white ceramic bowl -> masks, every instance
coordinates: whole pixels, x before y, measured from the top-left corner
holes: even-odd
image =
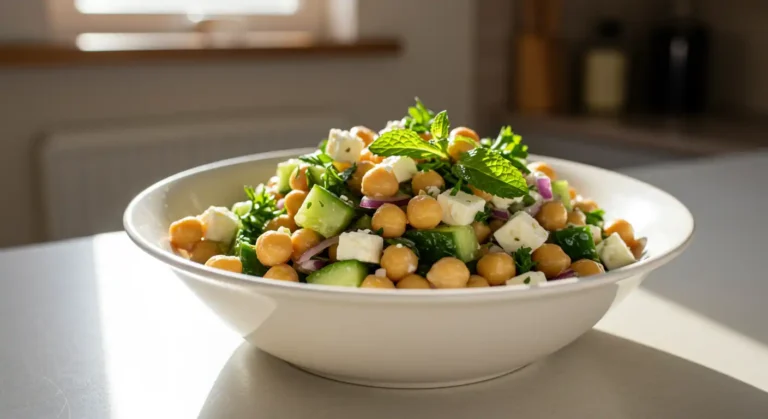
[[[692,215],[679,201],[659,189],[623,175],[590,166],[552,158],[534,157],[548,162],[579,191],[600,203],[610,216],[630,220],[639,235],[649,237],[648,258],[634,265],[595,277],[554,282],[541,287],[503,287],[451,290],[369,290],[283,282],[220,271],[187,261],[171,252],[167,237],[169,223],[184,216],[200,213],[210,205],[229,205],[244,198],[243,184],[258,184],[273,176],[277,162],[312,150],[295,150],[242,157],[191,169],[161,181],[139,194],[129,205],[124,216],[125,228],[135,244],[170,267],[209,307],[254,346],[312,373],[347,382],[381,387],[422,388],[460,385],[493,378],[520,368],[562,348],[590,329],[604,314],[655,269],[671,261],[685,249],[695,228]]]

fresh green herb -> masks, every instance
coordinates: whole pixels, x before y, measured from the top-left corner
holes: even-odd
[[[319,150],[316,152],[298,157],[299,160],[308,164],[318,166],[325,166],[325,165],[333,162],[333,158],[323,152],[324,151]]]
[[[530,276],[529,276],[525,278],[523,282],[523,283],[527,285],[528,284],[530,283]]]
[[[347,185],[347,183],[356,170],[356,164],[353,165],[340,173],[334,165],[330,164],[326,165],[326,169],[324,173],[321,177],[321,186],[340,198],[343,195],[348,197],[353,196]]]
[[[450,128],[450,122],[447,113],[447,111],[443,110],[437,114],[432,122],[430,127],[430,131],[432,135],[435,139],[444,139],[448,137]]]
[[[585,213],[586,221],[587,224],[598,226],[603,226],[605,211],[601,209],[596,209],[596,210]]]
[[[574,261],[582,259],[598,260],[598,257],[595,244],[589,227],[583,226],[572,226],[565,229],[554,232],[553,234],[555,241],[570,258]]]
[[[478,222],[483,222],[487,221],[490,217],[492,212],[491,206],[487,203],[483,211],[476,213],[475,217],[475,221]]]
[[[251,210],[247,213],[240,217],[241,227],[237,235],[236,242],[254,244],[256,239],[264,232],[264,226],[271,220],[284,213],[284,210],[277,209],[277,202],[275,198],[267,192],[265,185],[260,185],[256,188],[249,186],[244,187],[245,192],[252,205]]]
[[[536,266],[536,262],[532,261],[532,249],[527,247],[523,247],[515,251],[513,255],[514,261],[515,259],[516,270],[518,274],[522,274],[526,273],[530,271]]]
[[[243,273],[249,275],[262,276],[267,272],[269,268],[263,265],[258,259],[253,245],[245,242],[241,242],[236,245],[234,252],[241,260]]]
[[[384,228],[383,227],[374,231],[374,235],[375,234],[379,236],[382,236],[384,232]]]
[[[462,155],[458,163],[452,169],[458,178],[479,189],[502,198],[512,198],[524,196],[528,190],[525,180],[520,171],[514,167],[511,163],[497,152],[484,148],[476,148]]]
[[[459,179],[457,183],[452,187],[450,194],[452,196],[456,196],[461,189],[462,191],[463,181],[462,179]]]
[[[396,129],[387,132],[378,137],[368,148],[374,154],[381,156],[404,156],[418,159],[441,158],[448,158],[447,154],[439,146],[422,140],[418,133],[410,129]]]
[[[528,156],[528,146],[522,143],[522,138],[520,135],[514,134],[510,126],[505,126],[500,131],[495,141],[490,146],[491,149],[500,152],[502,156],[511,162],[517,169],[526,174],[531,173],[524,163],[524,161]]]
[[[432,118],[434,117],[434,112],[430,110],[422,103],[418,97],[416,99],[416,105],[408,108],[408,115],[404,119],[407,128],[416,132],[417,133],[423,133],[428,131],[430,127]]]
[[[530,194],[526,194],[523,198],[522,202],[525,208],[535,204],[537,202],[536,201]]]
[[[385,241],[388,245],[393,246],[401,245],[406,247],[413,251],[416,256],[419,257],[419,252],[415,242],[411,240],[404,238],[394,238],[390,239],[386,239]]]
[[[323,153],[326,153],[326,148],[328,140],[327,138],[321,141],[318,146],[318,150]]]
[[[311,208],[312,204],[312,202],[308,202],[306,206],[307,209]]]

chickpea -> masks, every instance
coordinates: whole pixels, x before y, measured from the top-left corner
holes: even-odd
[[[470,272],[464,262],[456,258],[450,257],[444,257],[435,263],[430,269],[427,275],[427,279],[431,284],[437,288],[462,288],[466,287],[470,276]]]
[[[638,260],[642,257],[643,253],[644,252],[647,245],[647,239],[643,238],[636,240],[634,244],[630,247],[631,252],[632,252],[634,257]]]
[[[317,233],[310,229],[305,229],[301,228],[292,233],[291,238],[294,259],[299,259],[302,254],[312,247],[314,247],[322,241],[322,237]]]
[[[289,215],[295,215],[301,207],[307,195],[307,192],[300,190],[295,190],[290,192],[285,196],[284,207]]]
[[[370,151],[368,147],[365,147],[361,152],[359,159],[361,161],[369,161],[375,164],[381,163],[386,158],[383,156],[379,156],[374,154]]]
[[[372,130],[364,126],[356,126],[352,128],[349,133],[359,138],[364,142],[366,147],[370,145],[375,139],[376,135]]]
[[[328,248],[328,252],[329,258],[331,262],[335,262],[339,259],[337,259],[338,243],[332,245]]]
[[[416,274],[411,274],[406,276],[397,282],[396,287],[399,289],[431,289],[429,282],[424,278]]]
[[[485,278],[491,286],[504,285],[507,280],[515,276],[516,270],[514,259],[509,254],[500,252],[498,253],[490,253],[482,257],[477,264],[477,270],[478,274]]]
[[[414,197],[408,202],[407,209],[407,218],[409,223],[413,228],[420,229],[431,229],[436,227],[442,220],[442,208],[435,198],[428,195],[419,195]]]
[[[203,227],[202,222],[197,218],[192,216],[183,218],[172,223],[169,228],[170,243],[175,247],[187,250],[191,250],[203,237]]]
[[[552,180],[557,180],[557,175],[554,169],[548,164],[544,162],[535,162],[528,165],[528,168],[532,171],[537,171],[542,173],[548,177]]]
[[[387,271],[387,277],[395,282],[416,271],[418,264],[418,259],[414,252],[407,247],[400,245],[386,247],[382,255],[380,265]]]
[[[211,241],[204,241],[199,242],[195,245],[190,253],[190,260],[199,263],[203,264],[207,262],[211,257],[222,254],[219,243]]]
[[[567,218],[567,224],[570,224],[578,226],[582,226],[586,225],[586,217],[584,213],[577,209],[576,210],[569,212]]]
[[[278,228],[283,227],[288,228],[291,232],[295,231],[298,227],[296,224],[293,216],[289,214],[283,214],[271,220],[266,224],[265,229],[271,231],[277,230]]]
[[[233,256],[217,255],[208,259],[205,264],[207,266],[223,270],[238,273],[242,273],[242,263],[239,257]]]
[[[399,184],[394,174],[387,168],[382,166],[378,166],[365,173],[362,179],[362,192],[365,196],[374,197],[391,197],[397,194],[399,190]]]
[[[477,287],[489,287],[490,285],[488,281],[483,277],[479,275],[472,275],[469,279],[467,286],[468,288]]]
[[[382,237],[387,238],[394,238],[402,236],[406,230],[407,218],[405,212],[394,204],[386,203],[379,207],[375,212],[371,221],[371,226],[372,230],[377,231],[383,229]]]
[[[562,202],[556,201],[550,201],[543,205],[537,214],[535,218],[543,228],[549,231],[554,231],[562,229],[566,227],[568,217],[568,213]]]
[[[416,194],[420,193],[422,191],[426,192],[428,187],[435,187],[442,190],[445,186],[444,179],[435,170],[430,170],[426,172],[420,172],[415,175],[412,179],[412,185],[413,193]]]
[[[395,285],[389,278],[385,277],[378,276],[372,275],[368,275],[364,280],[360,286],[362,288],[390,289],[395,289]]]
[[[266,266],[273,266],[286,263],[291,258],[293,251],[293,246],[291,238],[288,234],[275,231],[267,231],[258,238],[256,244],[256,254],[259,261]]]
[[[574,205],[575,208],[580,210],[585,213],[594,211],[598,209],[599,207],[595,201],[591,200],[583,200],[581,201],[577,201]]]
[[[467,152],[475,148],[477,144],[470,141],[459,139],[455,139],[450,142],[448,149],[448,153],[454,161],[457,161],[463,153]]]
[[[433,137],[431,133],[429,132],[424,132],[419,134],[419,136],[425,141],[430,141]]]
[[[634,230],[631,224],[625,220],[620,219],[615,221],[609,226],[605,230],[606,235],[610,235],[614,233],[618,233],[621,238],[627,246],[632,247],[635,243],[635,235]]]
[[[480,197],[486,201],[486,202],[490,202],[494,196],[491,194],[476,188],[474,186],[470,185],[469,186],[470,189],[473,193],[473,195]]]
[[[272,267],[264,274],[263,278],[287,281],[294,282],[299,282],[299,278],[297,272],[290,266],[286,264],[279,264]]]
[[[491,234],[491,229],[488,225],[483,222],[473,222],[472,227],[476,236],[478,243],[482,244],[486,242],[489,238]]]
[[[361,161],[357,163],[355,172],[353,173],[348,182],[349,187],[356,192],[360,192],[362,187],[362,183],[364,175],[375,167],[375,164],[369,161]]]
[[[474,130],[467,127],[460,126],[455,128],[451,130],[449,137],[454,138],[458,136],[469,138],[473,140],[478,143],[480,142],[480,138],[478,134]]]
[[[498,219],[492,219],[489,224],[489,229],[490,227],[492,233],[494,233],[503,226],[506,222],[506,221]]]
[[[592,260],[585,259],[581,259],[572,263],[569,269],[573,270],[579,277],[582,277],[600,274],[605,272],[603,265]]]
[[[307,178],[306,173],[308,166],[301,165],[303,166],[297,166],[291,173],[289,179],[289,184],[292,190],[297,190],[308,191],[308,182]]]
[[[554,244],[544,244],[532,253],[532,260],[537,263],[536,268],[539,271],[545,274],[548,279],[555,277],[567,269],[571,264],[571,259],[560,247]]]

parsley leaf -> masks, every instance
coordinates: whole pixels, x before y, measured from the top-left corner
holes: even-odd
[[[347,183],[354,173],[357,166],[354,164],[340,173],[333,164],[327,164],[325,171],[321,177],[321,185],[330,192],[339,197],[344,196],[348,198],[355,196],[351,191],[347,185]],[[307,174],[311,173],[308,169]]]
[[[555,241],[570,258],[574,261],[582,259],[599,260],[597,255],[595,243],[594,243],[590,228],[585,226],[572,226],[565,229],[554,232],[553,234]]]
[[[423,140],[415,131],[408,129],[396,129],[387,132],[378,137],[374,142],[370,144],[369,149],[372,153],[381,156],[404,156],[419,159],[426,159],[435,157],[442,158],[448,158],[447,154],[439,147]]]
[[[474,220],[477,222],[483,222],[487,221],[490,217],[492,212],[490,205],[486,204],[484,211],[483,211],[476,213]]]
[[[485,192],[504,198],[514,198],[526,195],[528,191],[526,181],[518,169],[498,152],[484,148],[476,148],[462,155],[458,163],[452,169],[458,178],[462,179],[467,183]]]
[[[527,247],[522,247],[517,250],[513,255],[518,275],[526,273],[532,270],[536,266],[536,262],[532,261],[532,249]]]
[[[318,166],[323,166],[329,163],[333,163],[333,158],[323,152],[324,151],[319,150],[316,152],[298,157],[299,160],[308,164]]]
[[[430,131],[434,138],[439,139],[443,139],[448,137],[449,133],[450,126],[450,122],[447,113],[447,111],[443,110],[436,115],[432,122],[430,127]]]
[[[605,211],[601,209],[596,209],[596,210],[585,213],[586,220],[586,224],[594,225],[596,226],[600,226],[603,224],[604,220]]]
[[[277,208],[277,201],[272,195],[268,194],[264,185],[260,185],[256,188],[249,186],[245,186],[245,192],[252,205],[251,210],[247,213],[240,217],[241,228],[238,232],[236,241],[240,243],[244,242],[250,244],[254,244],[257,238],[263,233],[266,223],[285,212]]]

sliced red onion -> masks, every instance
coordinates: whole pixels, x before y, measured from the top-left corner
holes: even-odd
[[[339,242],[339,236],[334,236],[323,241],[305,251],[297,261],[298,264],[300,265],[310,260],[314,256],[320,253],[327,248]]]
[[[400,206],[407,205],[407,204],[411,198],[409,195],[401,194],[395,195],[397,196],[387,198],[367,197],[363,197],[360,203],[360,207],[367,209],[376,209],[386,203],[391,203]]]
[[[536,183],[538,190],[539,194],[545,199],[552,199],[553,195],[550,178],[546,177],[539,177],[536,179]]]
[[[491,212],[491,216],[496,219],[504,220],[508,220],[510,216],[509,212],[507,210],[496,208],[492,208]]]
[[[306,273],[310,273],[315,271],[325,266],[328,263],[322,260],[317,260],[311,259],[298,264],[298,270]]]
[[[283,210],[282,209],[284,208],[285,198],[282,198],[278,200],[276,204],[277,209]]]
[[[551,278],[550,281],[555,280],[567,279],[568,278],[576,277],[576,272],[570,269],[567,269],[555,277]]]

